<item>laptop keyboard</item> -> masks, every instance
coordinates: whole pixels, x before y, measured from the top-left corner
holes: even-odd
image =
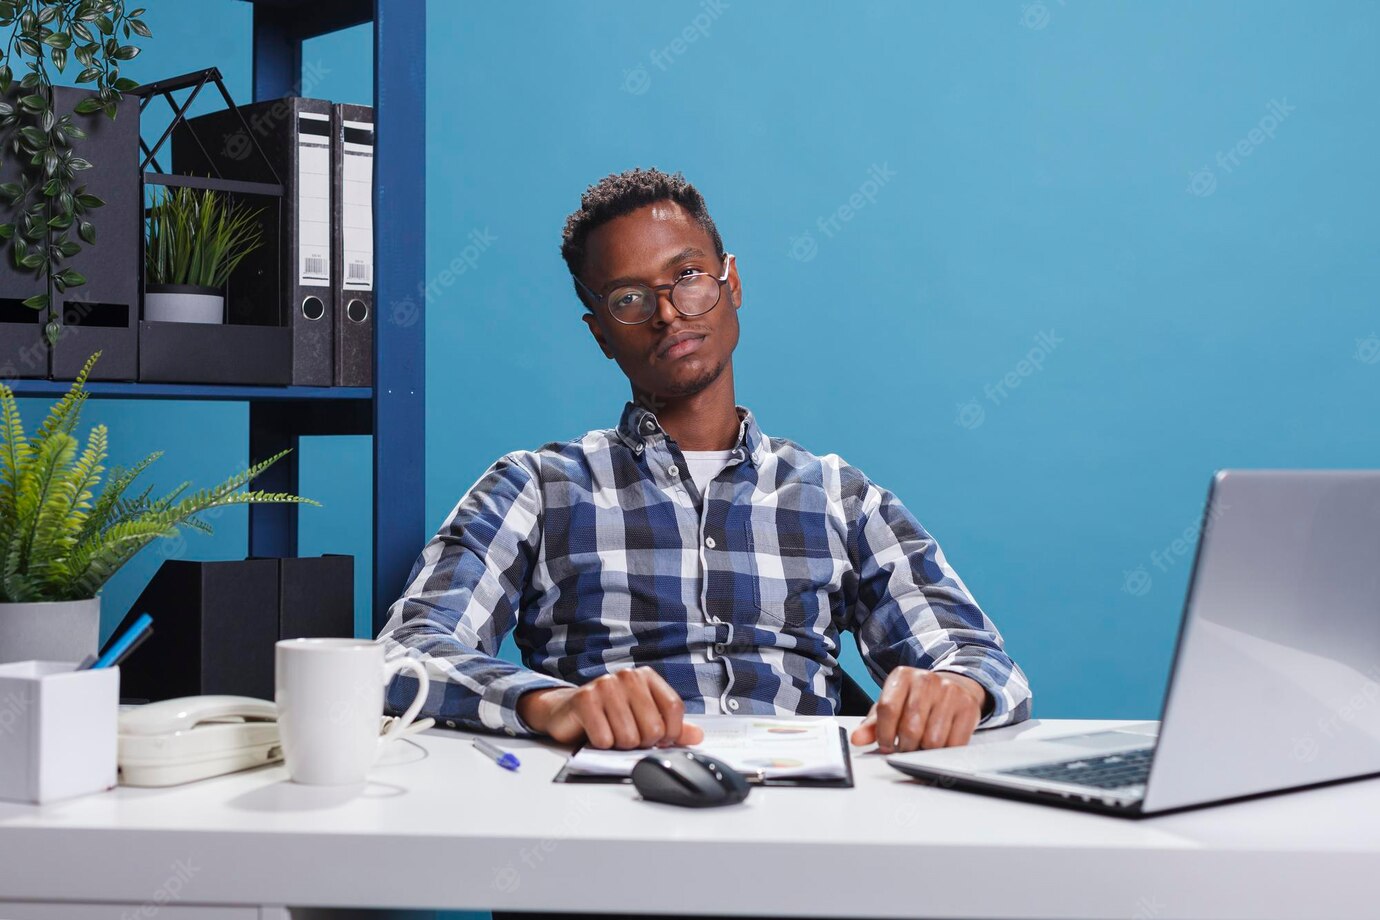
[[[1143,787],[1148,777],[1153,746],[1147,748],[1051,763],[1044,763],[1022,768],[998,771],[1005,774],[1054,781],[1103,789],[1117,789],[1136,786]]]

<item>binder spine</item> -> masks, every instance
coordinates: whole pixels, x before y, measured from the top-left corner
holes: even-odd
[[[290,176],[293,187],[288,196],[287,233],[291,258],[285,265],[289,325],[293,328],[293,383],[299,385],[331,386],[334,351],[332,288],[332,232],[333,190],[330,148],[331,105],[324,100],[296,99],[291,124],[283,127],[292,132]]]
[[[376,320],[374,284],[373,224],[372,216],[373,192],[374,121],[371,107],[338,103],[333,108],[331,139],[334,184],[333,241],[333,273],[335,344],[335,385],[365,387],[372,385],[373,331]]]

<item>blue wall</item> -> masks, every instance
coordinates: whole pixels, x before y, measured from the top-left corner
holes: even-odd
[[[429,516],[434,525],[495,456],[615,423],[627,386],[587,336],[557,252],[561,222],[588,181],[636,165],[683,170],[704,192],[744,280],[743,337],[736,359],[739,400],[757,412],[765,430],[844,457],[898,494],[938,538],[1031,677],[1039,716],[1156,716],[1192,553],[1174,540],[1194,531],[1211,471],[1221,466],[1374,466],[1380,365],[1358,360],[1357,342],[1377,335],[1377,125],[1358,100],[1380,82],[1379,9],[1365,3],[837,3],[819,2],[634,3],[429,5],[429,267],[438,274],[478,229],[495,237],[471,268],[429,303]],[[877,166],[891,174],[858,209],[840,215]],[[1037,367],[1021,364],[1043,331],[1057,339]]]
[[[1039,716],[1156,716],[1208,475],[1219,466],[1372,466],[1380,366],[1374,118],[1355,101],[1379,83],[1380,10],[1368,4],[907,3],[745,3],[455,4],[429,5],[428,526],[433,529],[489,462],[504,452],[614,424],[628,389],[587,336],[557,252],[561,224],[587,182],[636,164],[682,170],[705,192],[745,283],[737,393],[770,432],[844,457],[899,494],[938,538],[1031,677]],[[97,406],[124,453],[167,447],[158,481],[213,480],[245,463],[243,408],[189,404],[181,407]],[[237,98],[249,99],[249,10],[233,0],[151,4],[154,38],[129,70],[143,80],[217,63]],[[329,507],[303,510],[303,552],[355,552],[367,564],[370,450],[363,439],[326,439],[306,446],[304,491]],[[314,94],[369,101],[368,33],[358,30],[311,43],[305,58],[322,70]],[[214,538],[191,536],[179,551],[192,558],[231,557],[244,551],[244,512],[224,514]],[[118,612],[157,565],[151,550],[110,586],[106,610]]]

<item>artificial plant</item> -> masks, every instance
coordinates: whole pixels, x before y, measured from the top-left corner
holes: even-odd
[[[161,498],[150,498],[152,486],[133,496],[129,491],[136,478],[162,455],[157,451],[128,469],[113,468],[106,475],[108,432],[105,424],[92,427],[82,450],[74,433],[87,394],[83,385],[100,352],[89,359],[67,393],[54,404],[33,437],[27,436],[12,389],[0,383],[0,603],[91,599],[119,568],[154,539],[175,537],[183,525],[209,534],[211,527],[196,515],[214,508],[253,503],[317,503],[292,494],[244,491],[246,485],[288,452],[283,451],[244,470],[215,487],[184,496],[191,483],[184,483]]]
[[[50,65],[63,74],[71,57],[82,69],[74,76],[77,85],[92,84],[93,94],[77,102],[73,112],[84,115],[100,112],[114,120],[122,95],[139,84],[119,73],[120,64],[137,56],[140,48],[129,42],[134,36],[151,37],[141,8],[127,10],[125,0],[0,0],[0,30],[9,29],[8,41],[0,48],[0,163],[11,159],[19,164],[17,181],[0,182],[0,201],[11,209],[0,226],[0,240],[7,241],[14,266],[43,280],[43,290],[22,301],[27,307],[50,312],[44,333],[55,343],[61,329],[52,294],[86,283],[83,274],[62,264],[97,238],[89,212],[105,203],[78,182],[79,174],[93,164],[76,153],[76,143],[87,135],[70,114],[56,114]]]
[[[219,192],[180,186],[155,195],[147,217],[145,272],[147,281],[155,283],[223,288],[231,274],[245,256],[262,245],[261,209],[251,209]]]

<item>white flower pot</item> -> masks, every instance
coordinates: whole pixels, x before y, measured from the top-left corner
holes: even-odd
[[[224,297],[222,292],[214,288],[191,285],[168,285],[148,283],[146,287],[144,302],[144,320],[152,322],[176,322],[210,324],[221,324],[224,320]]]
[[[100,598],[82,600],[23,603],[0,603],[0,664],[19,661],[36,660],[77,662],[98,651],[100,622]]]

